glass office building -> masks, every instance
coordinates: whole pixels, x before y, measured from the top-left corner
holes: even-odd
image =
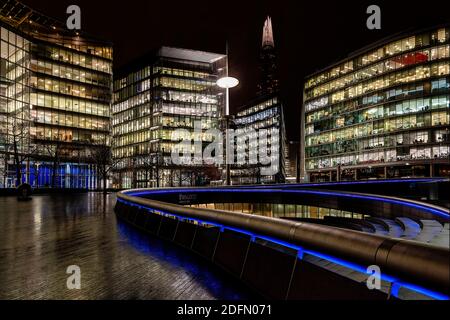
[[[286,139],[283,110],[282,104],[277,94],[271,94],[269,95],[261,96],[245,107],[233,117],[232,124],[236,133],[235,144],[235,164],[231,165],[230,171],[231,181],[232,185],[249,184],[274,183],[281,183],[285,182],[286,176],[286,168],[289,161],[288,156],[288,147]],[[260,158],[261,152],[274,158],[273,164],[265,164]],[[260,130],[267,130],[268,135],[266,139],[260,140]],[[272,165],[273,174],[264,174],[264,169]],[[238,160],[239,155],[246,155],[242,164]],[[239,140],[241,134],[246,139]],[[257,160],[252,163],[251,158]]]
[[[78,33],[67,30],[64,24],[45,16],[14,0],[7,0],[0,8],[1,47],[0,54],[0,187],[14,187],[25,181],[34,187],[82,188],[97,188],[96,168],[90,156],[94,147],[106,144],[109,131],[109,121],[112,81],[112,45]]]
[[[234,147],[234,160],[230,167],[230,182],[234,185],[249,184],[282,183],[286,181],[287,172],[290,168],[288,156],[289,151],[286,141],[286,137],[282,102],[279,93],[276,59],[276,52],[271,19],[268,15],[263,25],[260,58],[261,77],[256,98],[241,109],[231,120],[231,128],[235,130]]]
[[[304,167],[302,175],[311,181],[355,180],[380,178],[446,176],[450,176],[449,157],[449,120],[450,92],[449,25],[428,30],[405,34],[381,41],[372,46],[363,49],[344,60],[306,78],[302,113],[304,124],[302,131],[302,138],[304,142],[303,163]]]
[[[224,103],[224,90],[216,86],[217,79],[226,72],[226,55],[169,47],[162,47],[154,53],[137,61],[121,70],[115,78],[114,85],[113,124],[113,154],[115,165],[114,186],[120,188],[182,186],[203,185],[220,178],[220,170],[218,166],[202,164],[177,164],[172,161],[172,151],[176,149],[179,141],[173,138],[174,130],[184,129],[184,136],[179,138],[189,139],[192,143],[200,143],[203,148],[213,140],[213,135],[206,133],[208,129],[220,129]]]

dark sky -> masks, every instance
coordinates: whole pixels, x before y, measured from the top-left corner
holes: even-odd
[[[241,84],[231,92],[231,110],[236,110],[254,96],[259,78],[258,60],[263,22],[267,15],[272,16],[276,46],[278,51],[280,79],[284,101],[288,135],[290,139],[299,139],[301,95],[304,77],[346,56],[351,52],[382,38],[412,27],[426,27],[450,21],[450,0],[416,1],[411,0],[369,1],[341,1],[233,0],[224,1],[208,0],[169,0],[165,1],[137,0],[118,1],[114,0],[23,0],[22,2],[52,17],[65,21],[67,5],[76,4],[80,6],[82,14],[82,30],[98,37],[114,42],[114,63],[117,68],[162,45],[173,46],[224,53],[226,39],[229,43],[230,57],[230,73],[239,78]],[[380,5],[382,13],[382,29],[373,31],[366,28],[366,8],[372,4]]]

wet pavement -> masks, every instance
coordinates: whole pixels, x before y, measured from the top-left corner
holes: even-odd
[[[140,233],[122,222],[117,221],[113,209],[116,197],[112,194],[105,199],[98,192],[68,195],[37,195],[27,202],[19,201],[14,197],[0,197],[0,299],[246,299],[252,296],[237,281],[200,258],[172,244]],[[66,282],[70,275],[66,273],[67,267],[75,264],[81,268],[81,289],[68,290]]]

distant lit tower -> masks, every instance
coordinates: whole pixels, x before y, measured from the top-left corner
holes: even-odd
[[[258,87],[258,93],[261,95],[272,93],[278,91],[278,85],[276,61],[276,53],[273,34],[272,23],[271,18],[268,16],[265,21],[263,29],[262,42],[262,46],[260,59],[261,73],[261,81]]]

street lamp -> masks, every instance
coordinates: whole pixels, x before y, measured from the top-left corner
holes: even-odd
[[[225,76],[217,80],[216,84],[221,88],[224,88],[226,92],[225,101],[225,114],[224,116],[226,124],[225,129],[226,129],[225,140],[225,150],[226,156],[225,154],[226,176],[226,186],[231,184],[230,174],[229,157],[228,152],[229,152],[228,148],[229,134],[229,114],[230,116],[229,109],[229,89],[236,87],[239,83],[239,80],[237,78],[229,76],[228,72],[229,68],[228,63],[228,43],[226,43],[226,72]]]
[[[225,110],[225,115],[228,116],[229,114],[229,89],[235,87],[239,84],[239,80],[236,78],[227,75],[227,76],[221,78],[217,80],[216,84],[220,87],[226,89],[226,97],[225,101],[226,105]]]
[[[229,76],[229,69],[228,54],[229,56],[228,42],[226,42],[226,63],[225,67],[226,75],[221,78],[217,80],[216,84],[220,87],[226,89],[226,97],[225,101],[226,105],[225,110],[225,117],[229,116],[229,89],[235,87],[239,84],[239,80],[236,78]]]
[[[239,84],[239,80],[233,77],[229,76],[226,76],[221,78],[217,81],[217,85],[222,88],[231,88],[235,87]]]
[[[217,81],[217,85],[222,88],[226,89],[225,104],[225,114],[224,116],[226,124],[225,127],[226,132],[225,133],[225,155],[226,177],[226,186],[231,184],[230,172],[229,155],[228,141],[229,143],[229,119],[230,121],[229,112],[229,89],[235,87],[239,84],[239,80],[236,78],[228,76],[228,61],[227,63],[227,75],[221,78]],[[226,59],[228,60],[228,55]]]

